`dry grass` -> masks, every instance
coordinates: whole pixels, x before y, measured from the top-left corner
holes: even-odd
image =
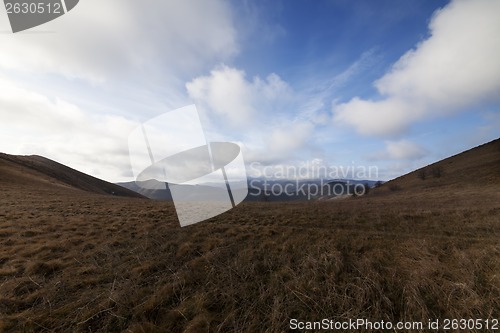
[[[35,182],[9,182],[13,174],[0,179],[0,332],[288,332],[290,318],[305,320],[365,318],[374,321],[388,321],[473,318],[490,319],[500,317],[500,184],[496,169],[485,172],[473,182],[457,185],[461,166],[470,164],[455,160],[443,169],[443,176],[422,181],[414,175],[399,179],[375,190],[366,197],[326,202],[280,203],[245,203],[211,220],[184,228],[179,227],[172,204],[141,199],[115,197],[89,193],[60,186],[43,186]],[[389,191],[391,185],[401,186],[401,191]]]
[[[335,202],[297,203],[248,203],[209,221],[184,228],[178,226],[172,205],[166,203],[69,192],[62,196],[55,194],[42,196],[18,190],[1,197],[0,256],[0,332],[50,332],[279,332],[287,330],[290,317],[305,320],[363,318],[374,320],[426,320],[430,318],[492,318],[500,314],[500,285],[499,204],[478,204],[476,199],[467,196],[454,198],[463,202],[460,206],[429,200],[395,200],[384,196]]]

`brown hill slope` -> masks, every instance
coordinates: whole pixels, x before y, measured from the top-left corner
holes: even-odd
[[[137,193],[117,185],[99,179],[78,171],[52,160],[39,156],[34,155],[30,156],[18,156],[0,153],[0,183],[2,187],[10,187],[14,186],[19,187],[43,189],[77,189],[89,192],[101,194],[109,194],[130,197],[143,197]]]
[[[425,197],[430,198],[451,196],[464,196],[481,194],[481,197],[488,197],[488,193],[495,197],[500,188],[500,138],[490,142],[471,149],[432,164],[414,171],[390,181],[384,184],[373,192],[377,195],[395,195],[409,197]]]

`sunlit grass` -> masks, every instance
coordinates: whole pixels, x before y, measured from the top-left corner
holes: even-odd
[[[375,320],[426,320],[436,318],[493,318],[500,310],[500,284],[499,205],[478,204],[478,199],[457,196],[455,201],[470,202],[459,207],[424,198],[408,200],[377,196],[331,202],[301,203],[248,203],[211,220],[185,228],[179,228],[172,204],[159,202],[72,193],[53,201],[19,191],[17,201],[3,202],[5,217],[0,225],[0,298],[1,326],[4,331],[143,332],[167,331],[210,332],[256,331],[279,332],[287,330],[290,318],[306,320],[364,318]]]

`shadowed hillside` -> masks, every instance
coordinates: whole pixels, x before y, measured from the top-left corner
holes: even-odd
[[[0,153],[0,183],[2,187],[11,186],[19,186],[43,189],[47,189],[47,187],[54,187],[54,189],[72,188],[94,193],[103,194],[110,194],[119,196],[136,197],[143,197],[135,192],[88,175],[46,158],[39,156],[17,156]]]

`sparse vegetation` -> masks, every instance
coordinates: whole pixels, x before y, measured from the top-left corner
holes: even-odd
[[[440,178],[442,176],[443,172],[442,167],[440,166],[436,166],[432,168],[432,175],[436,178]]]
[[[396,191],[398,191],[402,189],[400,185],[395,184],[391,184],[390,186],[389,184],[389,190],[393,192]]]
[[[426,188],[434,179],[421,183],[413,173],[390,182],[388,187],[399,186],[401,190],[396,193],[385,190],[385,185],[371,191],[370,195],[353,200],[282,203],[245,203],[226,213],[205,222],[184,228],[178,226],[173,205],[169,203],[91,193],[45,183],[23,182],[16,178],[0,163],[1,194],[0,199],[0,332],[287,332],[290,318],[307,320],[363,318],[388,321],[425,321],[437,318],[497,318],[500,311],[500,195],[498,188],[500,177],[495,168],[481,168],[477,165],[496,166],[500,156],[495,149],[496,156],[462,164],[475,169],[477,178],[466,186],[455,182],[460,173],[455,169],[440,180],[440,187]]]
[[[356,197],[366,195],[369,193],[370,189],[370,187],[368,183],[366,183],[359,186],[354,186],[353,189],[352,193],[354,197]]]
[[[419,179],[424,180],[427,178],[427,170],[425,168],[421,168],[423,169],[418,170],[417,175]]]
[[[366,197],[352,201],[304,203],[248,203],[207,222],[185,228],[178,227],[172,204],[117,198],[83,196],[54,197],[48,200],[26,194],[22,196],[31,208],[9,201],[1,227],[1,260],[0,306],[2,330],[6,332],[29,331],[83,332],[142,331],[175,332],[254,332],[259,331],[280,332],[287,329],[289,318],[316,320],[323,318],[366,318],[390,320],[425,320],[433,318],[492,318],[500,309],[500,255],[498,223],[500,208],[473,205],[445,206],[427,199],[394,202],[384,197]]]

